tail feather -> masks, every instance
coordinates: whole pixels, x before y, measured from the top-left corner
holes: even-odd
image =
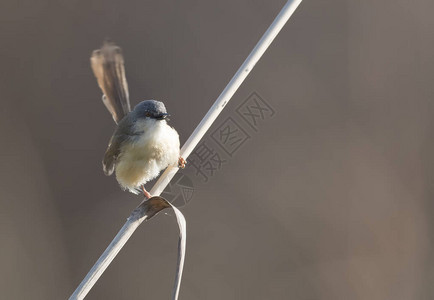
[[[112,115],[113,119],[117,123],[127,114],[131,111],[127,81],[125,76],[124,61],[122,54],[121,48],[112,43],[105,42],[101,49],[93,51],[91,58],[91,66],[99,86],[104,94],[102,100],[106,107]]]

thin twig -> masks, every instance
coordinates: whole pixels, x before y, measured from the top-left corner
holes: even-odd
[[[244,62],[223,91],[205,116],[181,149],[181,155],[185,160],[188,157],[210,127],[250,72],[291,16],[302,0],[289,0],[285,5]],[[146,213],[145,207],[150,208],[144,201],[133,211],[125,224],[95,264],[69,299],[83,299],[87,294],[114,258],[122,248],[140,224],[146,219],[151,218]],[[150,194],[159,196],[179,169],[176,167],[169,167],[160,177],[151,190]],[[179,243],[178,268],[173,296],[173,299],[177,300],[179,293],[179,286],[181,278],[184,260],[185,244],[185,236],[181,234]],[[177,209],[172,206],[175,210],[180,228],[185,228],[185,220],[180,220],[181,214]],[[180,253],[183,247],[184,252]]]

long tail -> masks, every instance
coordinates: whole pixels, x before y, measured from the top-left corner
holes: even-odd
[[[127,81],[125,76],[124,61],[121,48],[112,43],[105,42],[101,49],[94,50],[90,59],[93,72],[103,93],[103,102],[111,114],[115,122],[117,123],[127,114],[131,111]]]

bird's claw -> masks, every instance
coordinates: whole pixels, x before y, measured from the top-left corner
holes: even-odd
[[[184,169],[186,164],[187,164],[187,162],[184,158],[180,157],[179,158],[178,163],[178,167],[182,169]]]
[[[142,186],[142,190],[144,195],[147,199],[150,199],[152,196],[145,188],[143,184]]]

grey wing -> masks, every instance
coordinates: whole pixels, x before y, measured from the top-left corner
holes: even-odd
[[[122,136],[118,136],[114,135],[111,139],[103,159],[103,170],[105,174],[105,175],[109,176],[110,175],[114,172],[116,161],[120,153],[120,148],[123,141]]]
[[[130,139],[135,135],[132,129],[134,124],[133,119],[130,114],[124,118],[120,121],[110,141],[104,156],[103,161],[103,167],[104,173],[108,176],[112,174],[115,168],[116,162],[118,158],[121,153],[121,148],[124,142]]]
[[[106,42],[100,49],[93,51],[91,58],[91,66],[99,86],[103,93],[103,102],[111,114],[115,122],[118,123],[127,114],[131,111],[127,81],[125,76],[124,61],[121,49],[117,46],[115,44]]]

